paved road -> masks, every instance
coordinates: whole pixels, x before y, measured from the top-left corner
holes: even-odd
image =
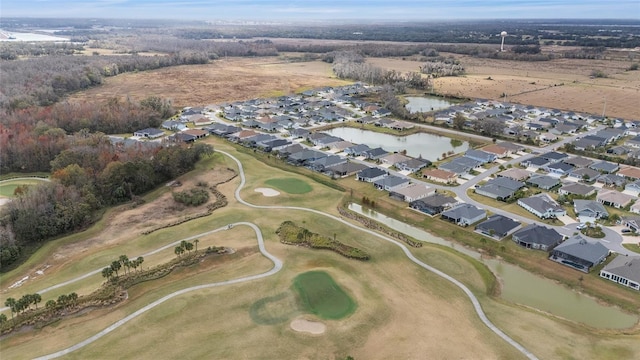
[[[260,230],[255,224],[247,222],[239,222],[234,224],[235,226],[242,225],[249,226],[255,231],[257,238],[260,252],[274,263],[273,268],[266,272],[260,274],[243,277],[230,280],[200,285],[187,288],[169,294],[147,305],[85,340],[70,347],[51,354],[36,358],[36,360],[43,360],[54,359],[68,354],[92,343],[120,327],[137,317],[159,305],[175,297],[194,291],[216,287],[241,283],[261,279],[272,275],[281,270],[283,265],[282,261],[266,251],[262,234]]]

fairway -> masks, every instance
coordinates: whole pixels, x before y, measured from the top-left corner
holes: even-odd
[[[307,311],[312,313],[324,319],[340,319],[354,312],[356,308],[356,304],[333,279],[330,275],[322,271],[312,271],[300,274],[293,280],[293,285],[300,297],[301,306]]]
[[[280,190],[290,194],[304,194],[309,192],[313,189],[309,184],[301,180],[294,178],[276,178],[265,181],[265,184],[272,186]]]

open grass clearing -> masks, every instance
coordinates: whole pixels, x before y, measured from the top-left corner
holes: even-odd
[[[300,274],[294,278],[293,285],[299,296],[303,309],[324,319],[340,319],[349,315],[355,311],[357,306],[353,300],[335,281],[330,275],[322,271],[311,271]]]
[[[15,179],[17,180],[11,180],[1,183],[0,184],[0,197],[7,197],[11,198],[15,196],[15,190],[20,186],[35,186],[44,182],[42,180],[28,179],[19,179],[21,180]]]
[[[306,182],[297,178],[273,178],[265,181],[265,184],[276,188],[287,193],[292,194],[304,194],[309,192],[313,190],[311,186]]]

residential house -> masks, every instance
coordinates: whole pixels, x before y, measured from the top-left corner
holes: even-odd
[[[464,157],[466,157],[477,161],[483,164],[494,162],[497,158],[498,157],[494,154],[479,150],[470,149],[465,152]]]
[[[550,190],[560,185],[561,183],[559,178],[551,176],[545,175],[534,175],[525,182],[527,185],[537,187],[544,190]]]
[[[350,147],[345,148],[344,151],[345,154],[356,157],[359,156],[363,156],[366,151],[370,150],[370,147],[364,144],[358,144]]]
[[[518,229],[522,224],[512,219],[502,215],[494,214],[486,219],[486,220],[476,225],[475,230],[483,234],[499,240],[507,236]]]
[[[518,152],[526,150],[525,149],[525,147],[519,144],[517,144],[509,142],[498,142],[500,143],[496,143],[496,145],[504,148],[511,152],[511,154],[514,154]]]
[[[309,163],[314,161],[329,156],[323,152],[310,149],[307,149],[288,155],[288,162],[294,165],[303,166]]]
[[[229,135],[229,140],[233,141],[234,142],[240,142],[244,140],[245,139],[258,135],[259,133],[253,130],[243,130],[236,133]]]
[[[145,138],[158,138],[164,135],[166,134],[162,131],[163,130],[152,128],[147,128],[145,129],[139,130],[135,132],[134,133],[133,135],[138,137]]]
[[[563,160],[564,163],[574,166],[576,168],[582,168],[587,167],[592,164],[594,160],[587,158],[579,156],[575,156],[575,157],[568,158]]]
[[[619,155],[623,155],[628,153],[631,150],[626,147],[622,146],[615,146],[606,150],[607,154]]]
[[[517,204],[538,217],[542,219],[551,219],[566,215],[566,210],[561,206],[546,193],[542,193],[525,198],[518,199]]]
[[[324,172],[328,168],[332,166],[343,164],[347,162],[347,159],[336,155],[328,155],[330,156],[323,157],[309,162],[308,167],[312,170],[319,172]]]
[[[554,248],[551,253],[550,260],[557,262],[563,265],[568,266],[586,273],[593,267],[603,262],[609,254],[609,250],[599,241],[595,240],[588,240],[579,234],[571,237]]]
[[[631,288],[640,292],[640,256],[630,256],[618,255],[600,271],[599,276]]]
[[[345,149],[353,146],[353,143],[352,143],[348,141],[340,141],[329,144],[329,151],[334,152],[343,152]]]
[[[558,140],[558,136],[550,132],[548,133],[543,133],[537,136],[537,139],[542,142],[546,143],[550,143]]]
[[[525,184],[521,182],[516,181],[503,177],[499,177],[497,178],[491,179],[483,185],[476,187],[475,192],[481,195],[485,196],[501,201],[505,201],[509,198],[513,196],[518,190],[525,186]]]
[[[403,187],[391,190],[389,196],[410,203],[416,200],[419,200],[431,195],[435,194],[435,188],[431,187],[421,184],[414,183]]]
[[[588,200],[576,199],[574,202],[574,209],[575,213],[578,218],[597,219],[608,218],[609,214],[603,204],[597,201],[592,200]]]
[[[440,169],[427,169],[422,171],[422,176],[428,180],[436,182],[449,184],[456,183],[458,178],[457,174],[452,172]]]
[[[601,174],[597,171],[592,169],[586,168],[580,168],[572,170],[568,175],[568,178],[574,179],[580,181],[588,182],[592,182],[599,178]]]
[[[292,154],[306,150],[306,148],[301,145],[296,143],[284,148],[280,150],[278,150],[278,157],[281,158],[287,158]]]
[[[566,154],[553,151],[540,155],[542,158],[546,159],[551,163],[553,163],[561,161],[568,158],[570,156]]]
[[[608,144],[616,141],[620,139],[624,134],[624,130],[619,129],[615,128],[606,128],[599,131],[594,135],[596,136],[605,139],[606,144]]]
[[[331,147],[333,143],[335,143],[344,141],[342,138],[333,136],[326,136],[326,137],[315,139],[313,142],[314,145],[323,148],[327,147]]]
[[[396,168],[397,168],[401,171],[407,171],[411,173],[415,173],[426,167],[431,165],[431,161],[425,159],[417,158],[411,158],[407,160],[395,163]]]
[[[289,141],[284,139],[274,139],[269,141],[263,142],[257,146],[259,148],[266,152],[277,151],[281,150],[293,144]]]
[[[332,176],[336,178],[341,177],[346,177],[355,174],[369,167],[365,165],[360,163],[352,162],[347,162],[339,164],[330,166],[325,169],[326,171],[331,173]]]
[[[378,180],[388,176],[387,172],[379,168],[375,167],[371,167],[361,171],[356,174],[356,180],[360,181],[369,182],[371,183]]]
[[[576,150],[590,150],[598,147],[602,147],[606,145],[606,139],[599,137],[591,135],[587,135],[572,142],[572,144]]]
[[[532,173],[524,169],[514,168],[509,168],[497,174],[498,177],[503,177],[511,179],[517,181],[523,181],[527,179],[531,176]]]
[[[638,214],[640,214],[640,201],[636,201],[635,203],[631,205],[630,210],[630,212]]]
[[[296,128],[289,131],[289,132],[292,138],[295,139],[301,138],[305,139],[310,135],[310,131],[302,128]]]
[[[596,181],[603,184],[607,186],[617,187],[621,187],[626,185],[627,181],[624,177],[617,174],[603,174],[599,176],[598,176]]]
[[[635,195],[636,197],[640,195],[640,180],[637,180],[634,182],[626,184],[624,193],[625,192],[631,195]]]
[[[525,167],[537,169],[542,168],[550,164],[551,162],[547,159],[541,156],[536,156],[538,157],[534,157],[527,159],[523,160],[520,164]]]
[[[569,183],[562,186],[557,192],[561,195],[575,195],[583,197],[587,197],[593,195],[596,191],[595,187],[579,183]]]
[[[374,181],[373,184],[378,190],[393,191],[393,190],[407,186],[410,184],[410,180],[407,178],[390,175]]]
[[[616,173],[619,175],[627,178],[633,180],[640,180],[640,168],[630,166],[626,166],[622,168]]]
[[[511,155],[511,151],[504,147],[498,145],[492,144],[493,145],[488,145],[482,148],[482,151],[495,155],[498,158],[503,158],[507,157]]]
[[[567,175],[575,168],[571,165],[563,162],[557,162],[548,165],[544,167],[544,170],[548,172],[551,175],[558,177]]]
[[[162,123],[162,128],[173,131],[180,131],[184,130],[188,128],[184,123],[177,121],[171,120],[167,120]]]
[[[633,148],[640,148],[640,135],[639,135],[627,140],[625,143],[626,146]]]
[[[186,134],[194,136],[197,139],[203,138],[209,135],[209,132],[205,130],[199,129],[187,129],[189,130],[184,130],[183,133]]]
[[[397,163],[409,160],[411,158],[406,156],[399,153],[391,153],[379,159],[381,163],[389,166],[393,166]]]
[[[452,197],[436,193],[421,199],[412,201],[410,204],[411,208],[433,216],[441,213],[445,210],[457,204],[457,201]]]
[[[372,160],[376,160],[380,159],[388,154],[388,152],[380,147],[376,148],[375,148],[363,151],[362,154],[366,159]]]
[[[636,197],[631,195],[626,194],[613,190],[602,190],[596,195],[596,200],[604,205],[611,206],[617,208],[623,208],[631,204],[632,201],[636,199]]]
[[[206,125],[212,124],[213,120],[206,116],[202,115],[197,115],[192,117],[191,118],[190,116],[189,121],[193,122],[194,126],[199,127]]]
[[[443,212],[442,213],[441,218],[445,220],[449,221],[461,226],[468,226],[473,224],[485,218],[486,216],[486,211],[478,208],[470,204],[464,203]]]
[[[549,251],[556,246],[562,241],[563,236],[554,229],[536,224],[531,224],[513,233],[512,240],[519,245],[526,248],[543,250],[544,251]]]
[[[632,231],[638,233],[640,233],[640,216],[637,216],[633,215],[631,216],[621,216],[621,223],[622,225],[627,227],[628,228]]]
[[[441,164],[438,169],[441,169],[453,172],[459,175],[463,175],[467,174],[472,170],[480,166],[482,163],[476,160],[470,158],[464,157],[458,157],[446,163]]]
[[[589,168],[600,172],[601,173],[613,173],[619,170],[619,165],[616,164],[611,162],[603,161],[599,161],[601,162],[596,162],[590,165],[589,164]]]

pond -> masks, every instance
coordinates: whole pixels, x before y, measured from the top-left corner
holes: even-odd
[[[448,108],[456,104],[441,98],[435,97],[405,97],[408,102],[405,107],[412,113],[421,112],[429,112]]]
[[[619,329],[630,328],[636,324],[638,317],[624,312],[617,308],[599,304],[596,300],[571,290],[562,285],[526,271],[514,265],[493,259],[482,259],[478,252],[435,236],[427,232],[369,209],[363,209],[359,204],[349,204],[349,209],[386,225],[393,229],[411,236],[419,240],[447,246],[481,261],[491,269],[502,281],[502,292],[500,296],[505,300],[538,309],[576,322],[580,322],[596,328],[610,328]],[[576,272],[578,278],[582,274]]]
[[[381,147],[387,151],[392,152],[399,152],[406,150],[408,156],[415,157],[420,157],[432,161],[436,161],[443,153],[451,151],[457,153],[466,151],[469,147],[468,141],[460,141],[446,137],[427,133],[417,133],[405,136],[398,136],[360,129],[347,127],[340,127],[324,131],[325,132],[356,144],[364,144],[372,148]]]

